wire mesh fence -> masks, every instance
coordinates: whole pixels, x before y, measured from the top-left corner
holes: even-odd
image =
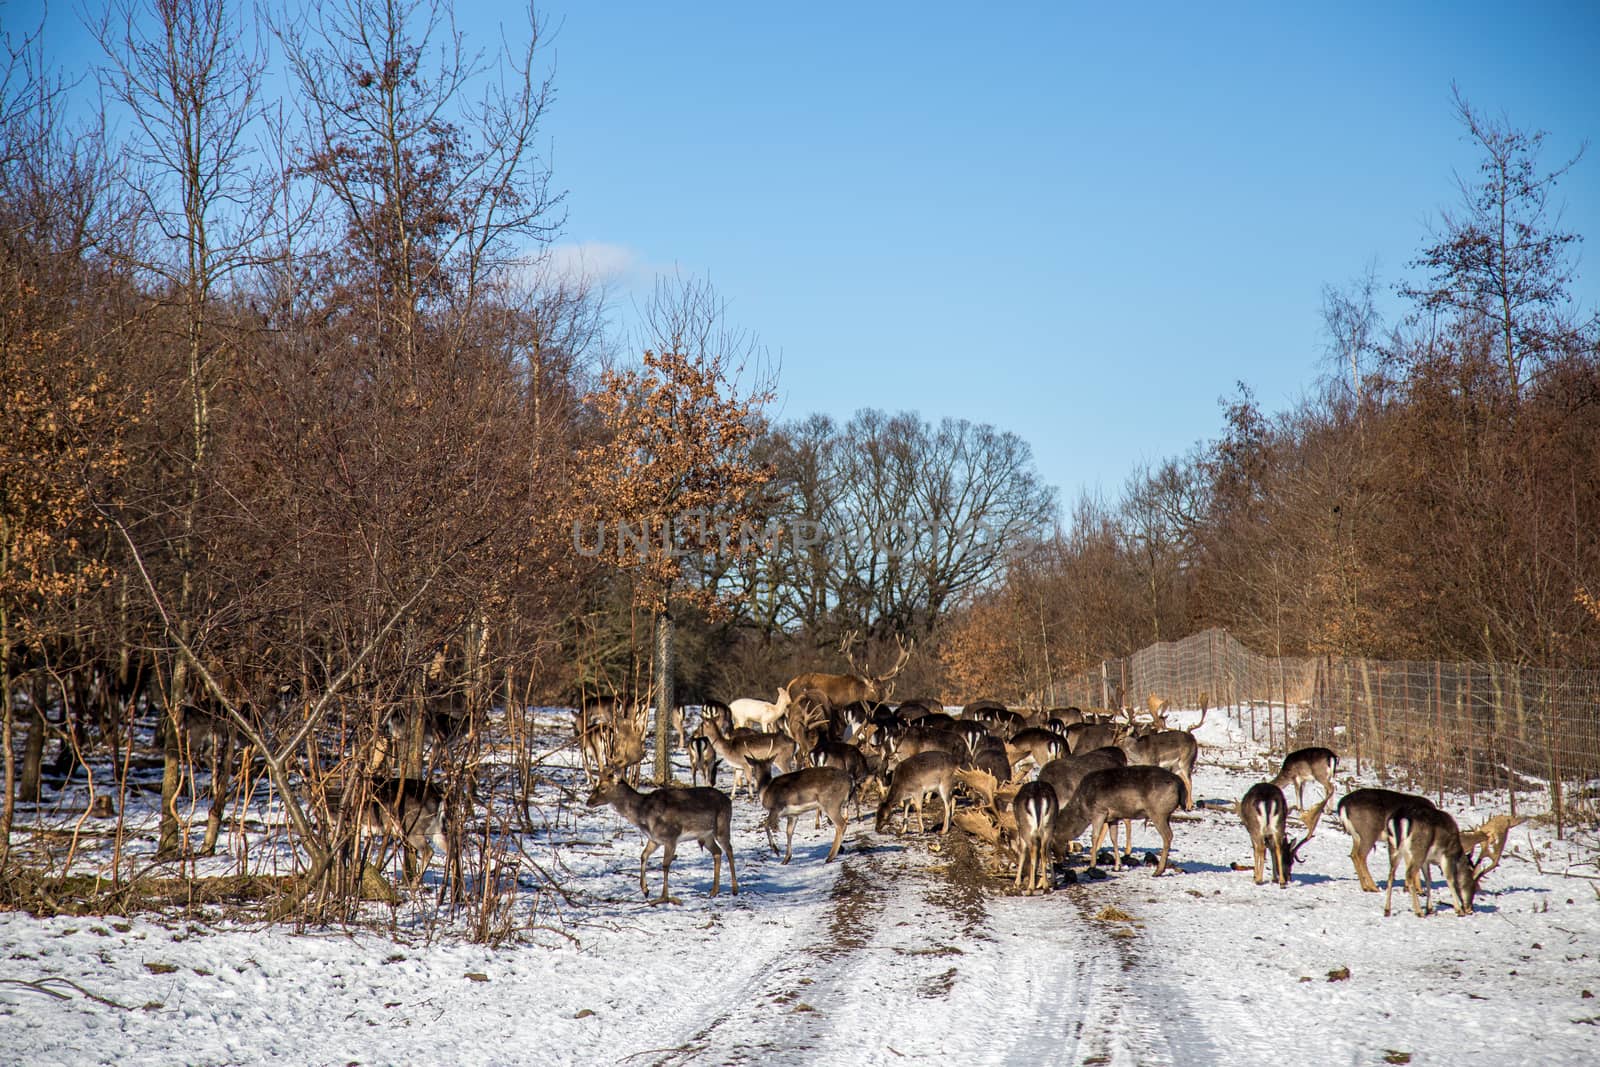
[[[1535,789],[1546,793],[1560,834],[1568,822],[1600,822],[1600,672],[1437,661],[1382,661],[1336,657],[1273,657],[1251,651],[1223,630],[1211,629],[1174,642],[1155,643],[1125,658],[1109,660],[1054,687],[1057,699],[1085,706],[1140,707],[1153,695],[1182,707],[1231,707],[1250,722],[1253,736],[1275,754],[1314,744],[1327,745],[1384,780],[1424,793],[1504,794],[1513,813],[1519,796]]]

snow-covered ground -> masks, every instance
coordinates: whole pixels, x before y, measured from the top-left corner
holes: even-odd
[[[1176,826],[1175,873],[1155,880],[1146,866],[1030,898],[1010,895],[1010,879],[990,874],[987,850],[960,837],[875,835],[869,815],[852,823],[839,862],[823,865],[832,834],[802,820],[791,865],[777,864],[758,829],[759,808],[746,797],[735,800],[735,838],[742,894],[709,898],[710,858],[691,846],[679,854],[672,885],[683,906],[648,907],[638,896],[639,835],[609,809],[562,811],[559,863],[579,903],[565,910],[561,930],[535,929],[493,950],[449,937],[340,931],[304,933],[151,916],[39,919],[0,914],[0,1063],[654,1064],[959,1062],[965,1064],[1483,1063],[1586,1064],[1600,1062],[1600,854],[1592,828],[1559,841],[1538,821],[1518,828],[1470,916],[1413,917],[1401,890],[1394,917],[1382,917],[1382,897],[1360,892],[1348,857],[1349,840],[1330,817],[1305,849],[1289,890],[1252,884],[1248,836],[1226,805],[1274,770],[1229,716],[1214,710],[1205,722],[1195,788],[1203,805]],[[1500,809],[1445,803],[1465,827]],[[1141,850],[1159,843],[1151,829],[1135,832]],[[1372,868],[1387,869],[1381,845]],[[1524,812],[1543,810],[1530,794]]]

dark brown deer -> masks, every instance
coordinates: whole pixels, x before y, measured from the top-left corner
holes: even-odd
[[[591,808],[608,804],[643,833],[646,839],[640,856],[640,883],[642,895],[649,897],[646,875],[647,859],[658,847],[662,849],[663,886],[660,896],[651,903],[682,903],[670,895],[668,887],[671,866],[681,837],[696,840],[714,856],[712,897],[719,895],[721,858],[727,856],[733,895],[739,892],[731,839],[732,804],[727,794],[707,787],[664,787],[645,794],[638,791],[612,769],[606,770],[585,803]]]
[[[1017,853],[1017,870],[1013,887],[1022,888],[1026,871],[1027,895],[1050,890],[1050,867],[1052,828],[1058,814],[1059,806],[1055,790],[1048,783],[1033,781],[1021,786],[1013,800],[1012,811],[1017,828],[1014,840]]]
[[[1092,825],[1091,865],[1096,865],[1101,841],[1108,828],[1117,821],[1124,821],[1124,851],[1131,851],[1131,824],[1134,819],[1147,819],[1161,836],[1163,844],[1155,876],[1166,872],[1172,837],[1170,816],[1184,801],[1187,792],[1183,781],[1175,774],[1162,768],[1150,766],[1128,766],[1096,771],[1084,777],[1077,787],[1072,800],[1060,813],[1056,839],[1069,841],[1076,838]],[[1113,848],[1114,870],[1121,870],[1122,854]]]
[[[1487,872],[1488,856],[1483,859],[1484,870],[1475,866],[1465,852],[1458,826],[1452,817],[1429,804],[1404,806],[1392,813],[1386,823],[1385,835],[1390,847],[1389,875],[1384,914],[1390,916],[1394,878],[1400,859],[1406,863],[1405,883],[1410,894],[1413,913],[1422,918],[1432,913],[1432,866],[1439,866],[1453,897],[1455,913],[1459,916],[1472,915],[1475,895],[1482,875]],[[1425,885],[1425,903],[1419,904],[1418,898]]]
[[[1361,788],[1347,794],[1338,802],[1336,811],[1341,822],[1352,839],[1351,857],[1362,891],[1378,893],[1379,889],[1367,865],[1367,858],[1375,844],[1384,837],[1390,816],[1402,808],[1417,806],[1433,807],[1432,803],[1423,797],[1379,788]]]
[[[1308,819],[1308,832],[1301,838],[1292,841],[1287,838],[1287,801],[1280,787],[1274,783],[1260,783],[1250,788],[1239,803],[1239,814],[1252,841],[1255,885],[1263,884],[1265,860],[1270,855],[1273,881],[1283,888],[1289,886],[1293,864],[1299,860],[1299,850],[1314,834],[1316,822],[1323,809],[1320,805]]]

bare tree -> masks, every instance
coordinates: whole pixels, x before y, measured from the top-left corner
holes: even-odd
[[[1506,119],[1490,119],[1473,109],[1456,85],[1451,87],[1458,119],[1482,153],[1477,183],[1458,177],[1464,212],[1443,214],[1443,231],[1412,265],[1430,271],[1426,284],[1405,284],[1400,291],[1429,310],[1481,316],[1495,324],[1500,359],[1515,409],[1530,377],[1563,347],[1561,338],[1574,330],[1566,315],[1575,266],[1572,247],[1582,238],[1557,229],[1560,211],[1550,201],[1557,184],[1580,160],[1584,149],[1549,171],[1540,170],[1539,156],[1546,134],[1515,129]]]

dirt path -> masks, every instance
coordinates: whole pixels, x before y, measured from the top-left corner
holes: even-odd
[[[1148,1007],[1134,949],[1087,916],[1076,889],[1032,899],[1004,895],[1005,884],[987,875],[966,836],[952,832],[934,854],[935,837],[897,839],[861,829],[850,835],[823,919],[796,930],[787,947],[756,973],[747,997],[735,1004],[719,1004],[695,1021],[680,1047],[651,1061],[657,1064],[907,1063],[955,1058],[964,1063],[1169,1064],[1179,1060]],[[1170,1002],[1158,1014],[1170,1018]]]

